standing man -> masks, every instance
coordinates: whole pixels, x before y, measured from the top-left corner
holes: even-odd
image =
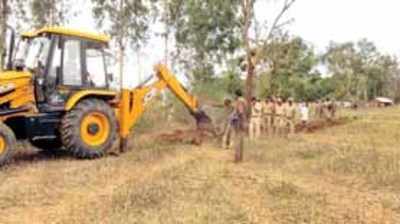
[[[268,135],[272,135],[274,132],[274,127],[273,129],[274,123],[274,118],[275,108],[274,101],[272,98],[268,98],[265,103],[264,106],[263,110],[264,114],[264,121],[265,131]]]
[[[234,161],[237,162],[241,162],[243,159],[244,136],[247,106],[246,101],[244,98],[241,90],[237,90],[235,93],[236,96],[234,104],[234,108],[231,118],[230,116],[230,121],[232,126],[234,130],[235,140],[234,139],[235,156]]]
[[[283,103],[281,98],[278,98],[277,101],[275,109],[275,116],[274,125],[278,136],[282,137],[284,133],[285,118],[285,107]]]
[[[336,115],[336,104],[334,100],[329,100],[327,103],[327,107],[328,119],[330,120],[334,120]]]
[[[260,101],[254,97],[253,96],[251,103],[251,109],[249,127],[249,137],[251,141],[256,140],[254,139],[259,139],[261,134],[261,129],[262,117],[263,107]]]
[[[316,104],[316,109],[315,107],[317,120],[318,119],[322,119],[323,117],[324,110],[323,107],[323,102],[322,104],[321,100],[318,100]]]
[[[309,114],[310,120],[312,119],[316,119],[317,117],[317,101],[311,101],[309,105]]]
[[[234,108],[232,104],[232,102],[229,98],[225,98],[224,101],[224,121],[222,121],[222,128],[223,132],[222,143],[222,147],[225,149],[230,149],[232,148],[234,144],[234,140],[233,139],[235,138],[234,133],[234,129],[231,122],[230,121],[230,117],[233,116]]]
[[[288,135],[286,136],[293,135],[295,131],[295,126],[296,110],[296,106],[295,106],[292,98],[289,98],[285,112],[286,124],[287,125],[285,125],[288,131],[287,133]]]
[[[306,127],[307,123],[308,125],[310,114],[309,103],[307,102],[305,102],[301,104],[300,109],[300,116],[303,128],[304,127]]]
[[[323,119],[328,120],[330,120],[330,110],[331,106],[330,108],[331,103],[329,98],[327,98],[323,103],[323,110],[322,108],[323,114]]]

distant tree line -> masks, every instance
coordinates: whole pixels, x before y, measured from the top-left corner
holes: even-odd
[[[385,96],[394,98],[398,100],[400,96],[400,68],[396,57],[379,51],[373,43],[365,39],[354,42],[339,43],[331,42],[326,51],[322,53],[317,53],[310,43],[306,43],[302,38],[284,34],[286,35],[280,35],[273,40],[263,54],[263,60],[265,67],[261,67],[258,71],[258,86],[257,90],[260,96],[267,96],[276,95],[284,97],[293,97],[299,100],[314,100],[326,98],[332,98],[340,100],[348,100],[352,101],[359,100],[367,101],[379,96]]]

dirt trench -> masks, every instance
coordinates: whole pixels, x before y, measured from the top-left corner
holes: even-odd
[[[203,131],[196,129],[177,129],[170,132],[162,133],[154,136],[155,139],[162,142],[175,143],[188,144],[193,145],[197,145],[197,146],[201,145],[205,142],[210,142],[208,141],[222,137],[212,133],[212,131],[207,130]],[[332,120],[313,120],[306,124],[297,124],[295,128],[296,133],[314,133],[324,129],[332,128],[332,127],[346,124],[350,121],[344,118],[339,118]]]

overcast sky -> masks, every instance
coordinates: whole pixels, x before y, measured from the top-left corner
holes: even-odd
[[[330,41],[342,42],[349,41],[356,41],[362,38],[366,38],[374,42],[378,47],[382,51],[400,56],[400,31],[398,30],[400,19],[400,0],[297,0],[285,18],[293,18],[294,22],[290,25],[286,27],[291,34],[300,36],[314,46],[318,52],[322,52],[326,48]],[[152,39],[147,47],[140,52],[139,51],[141,68],[138,65],[137,55],[129,55],[130,59],[129,66],[127,73],[134,73],[138,75],[128,76],[132,78],[131,82],[136,83],[144,78],[151,70],[151,65],[162,60],[163,54],[163,42],[157,39]],[[283,1],[275,0],[259,0],[256,10],[257,17],[261,20],[271,20],[277,13]],[[72,19],[70,23],[72,27],[83,28],[92,30],[96,30],[93,18],[90,10],[85,10],[91,7],[88,1],[78,1],[81,8],[84,9],[77,18]]]
[[[312,43],[319,49],[323,49],[328,45],[329,41],[335,41],[339,42],[348,41],[355,41],[361,38],[366,38],[376,43],[380,49],[388,53],[393,54],[400,55],[400,33],[399,29],[400,13],[400,0],[298,0],[290,12],[290,16],[295,17],[295,22],[290,27],[290,31],[294,34],[299,35]]]

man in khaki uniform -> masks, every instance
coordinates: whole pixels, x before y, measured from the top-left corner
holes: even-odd
[[[252,100],[251,111],[250,115],[249,128],[249,136],[250,140],[254,140],[260,138],[261,132],[262,117],[263,107],[260,101],[253,97]]]
[[[319,99],[316,104],[315,110],[316,112],[316,118],[318,119],[322,119],[323,117],[324,110],[323,105],[323,104]]]
[[[224,149],[228,149],[232,148],[234,143],[233,139],[235,138],[234,134],[235,134],[233,127],[230,121],[230,115],[231,117],[234,110],[234,105],[233,107],[232,102],[230,99],[226,98],[227,99],[224,99],[224,119],[222,126],[223,133],[222,142],[222,146]]]
[[[318,117],[317,106],[318,108],[317,104],[318,105],[317,101],[313,101],[312,103],[311,101],[310,110],[310,119],[317,119]]]
[[[275,125],[276,132],[278,136],[282,136],[284,135],[285,117],[286,112],[285,111],[285,107],[283,103],[281,98],[278,98],[277,101],[275,108],[274,127]]]
[[[274,118],[275,108],[274,101],[272,98],[268,98],[265,102],[263,106],[264,106],[263,110],[264,122],[264,129],[267,134],[270,135],[274,134]]]
[[[295,131],[295,125],[296,111],[297,109],[293,102],[293,99],[289,98],[289,99],[286,106],[285,112],[286,128],[288,132],[286,133],[289,135],[293,135]]]
[[[325,110],[326,114],[325,117],[329,120],[333,120],[335,118],[336,110],[336,105],[334,101],[328,98],[325,103]]]

